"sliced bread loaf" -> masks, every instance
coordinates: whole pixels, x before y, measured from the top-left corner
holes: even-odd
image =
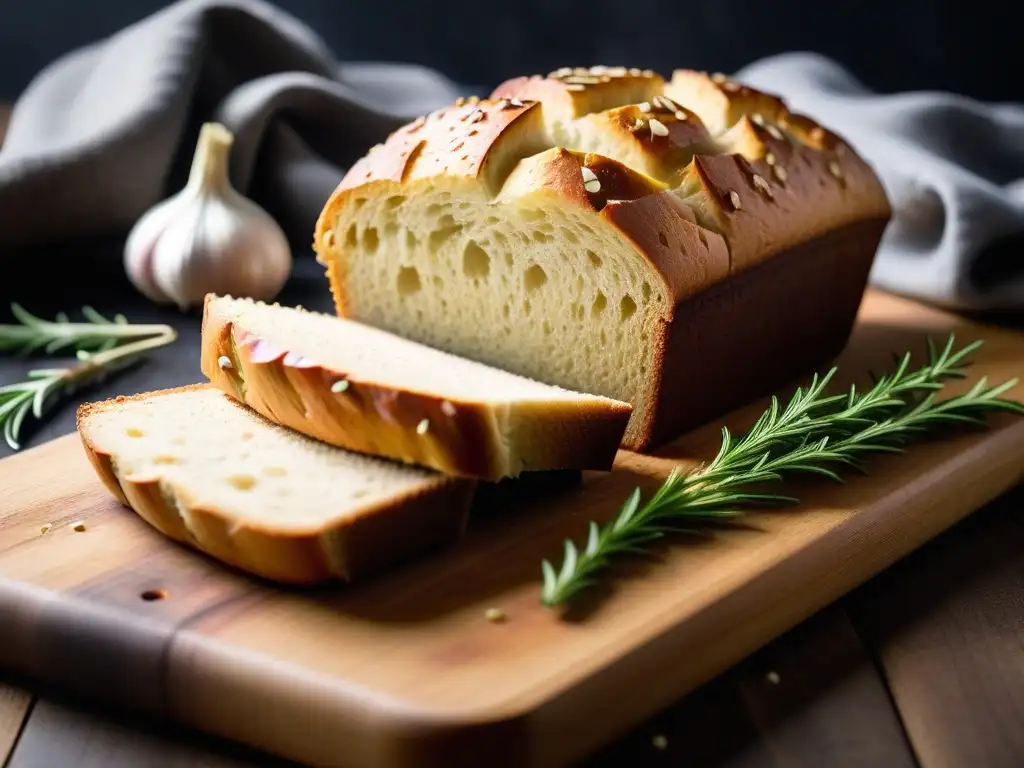
[[[438,469],[448,474],[491,480],[517,476],[524,470],[610,469],[632,411],[628,403],[557,388],[451,355],[356,322],[297,309],[226,297],[207,297],[203,327],[202,370],[212,383],[277,423],[341,447]]]
[[[78,428],[88,457],[109,491],[162,533],[242,569],[280,582],[313,583],[340,577],[349,580],[390,565],[414,553],[458,538],[464,529],[475,483],[338,449],[270,423],[208,384],[89,403],[78,411]]]
[[[322,210],[313,245],[326,268],[339,315],[540,381],[630,402],[634,408],[623,446],[641,451],[771,391],[801,373],[816,369],[843,347],[853,325],[876,249],[891,213],[885,190],[869,165],[830,129],[788,109],[778,98],[717,75],[678,69],[668,81],[655,72],[605,66],[510,79],[485,100],[464,99],[403,126],[352,166]]]

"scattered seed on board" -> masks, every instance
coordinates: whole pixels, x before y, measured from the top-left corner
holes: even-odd
[[[654,747],[660,751],[664,751],[668,745],[668,741],[667,737],[661,734],[656,734],[652,739],[652,743]]]
[[[416,430],[417,434],[422,435],[426,434],[429,428],[429,420],[425,418],[418,423]]]
[[[52,529],[52,525],[48,523],[41,526],[40,531],[41,535],[45,535]]]
[[[345,392],[350,387],[350,383],[347,379],[343,379],[334,383],[331,387],[331,391],[336,394]]]
[[[766,679],[769,683],[773,685],[777,685],[780,681],[780,675],[775,671],[769,671],[766,675]]]
[[[585,189],[589,193],[596,193],[600,191],[601,187],[600,181],[592,170],[585,166],[583,166],[581,170]]]
[[[487,621],[494,623],[504,622],[506,618],[505,612],[499,608],[492,607],[487,609],[485,612],[485,617]]]
[[[71,526],[72,530],[76,532],[82,532],[86,530],[86,524],[84,520],[75,522]]]
[[[741,200],[739,194],[735,190],[729,191],[729,198],[732,205],[735,210],[741,210]]]
[[[233,367],[231,359],[227,356],[223,355],[218,358],[218,364],[221,369],[229,369]]]

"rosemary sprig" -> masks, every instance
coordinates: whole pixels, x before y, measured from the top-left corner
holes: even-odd
[[[757,493],[744,490],[752,485],[782,480],[793,474],[812,473],[840,481],[839,469],[861,468],[860,458],[868,453],[900,453],[907,442],[922,437],[940,427],[954,425],[985,425],[985,415],[996,410],[1024,414],[1023,405],[1000,396],[1017,384],[1016,378],[991,388],[983,378],[966,393],[939,402],[936,397],[946,380],[964,378],[969,356],[981,346],[980,340],[954,352],[955,339],[952,334],[940,352],[928,339],[928,364],[910,371],[911,353],[898,357],[894,372],[874,379],[874,386],[861,393],[853,385],[846,394],[827,395],[825,390],[837,369],[813,378],[808,388],[798,388],[784,409],[774,396],[769,407],[744,436],[737,438],[725,427],[719,452],[709,465],[689,473],[677,468],[642,507],[639,487],[633,491],[613,521],[603,526],[591,521],[586,544],[581,552],[571,540],[564,541],[564,559],[558,572],[547,559],[542,564],[543,584],[541,601],[551,608],[565,603],[595,583],[597,574],[621,554],[644,554],[643,545],[672,532],[692,532],[709,523],[740,516],[745,508],[798,502],[795,498],[779,494]]]
[[[19,431],[30,412],[38,420],[58,401],[59,397],[70,395],[81,386],[101,380],[107,376],[136,362],[142,353],[173,342],[176,338],[176,332],[168,326],[161,326],[165,329],[161,334],[93,353],[79,347],[78,357],[82,362],[70,368],[39,369],[30,371],[27,380],[0,387],[0,425],[5,440],[12,450],[19,451]]]
[[[48,321],[31,314],[18,304],[13,302],[11,310],[18,324],[0,324],[0,351],[15,351],[23,355],[42,349],[47,354],[53,354],[71,347],[78,353],[104,352],[124,343],[139,339],[174,333],[170,326],[158,324],[132,324],[120,313],[110,320],[89,306],[82,307],[82,313],[88,322],[71,322],[66,314],[60,312],[54,321]]]

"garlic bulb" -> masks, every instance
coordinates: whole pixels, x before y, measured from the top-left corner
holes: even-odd
[[[176,304],[183,310],[202,303],[207,292],[261,300],[271,300],[281,291],[291,271],[292,255],[285,235],[274,219],[256,204],[233,189],[228,178],[228,162],[233,136],[223,125],[207,122],[202,127],[187,184],[178,194],[158,204],[140,218],[133,228],[125,244],[124,263],[129,279],[142,294],[159,304]]]

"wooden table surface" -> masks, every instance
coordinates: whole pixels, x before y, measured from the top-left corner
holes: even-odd
[[[816,768],[874,767],[976,768],[1024,766],[1024,487],[1018,487],[848,596],[819,613],[722,676],[608,746],[586,763],[591,766],[650,765]],[[25,681],[0,678],[0,767],[15,768],[174,766],[277,766],[285,764],[242,748],[119,712],[107,711]],[[0,104],[0,141],[7,110]]]

